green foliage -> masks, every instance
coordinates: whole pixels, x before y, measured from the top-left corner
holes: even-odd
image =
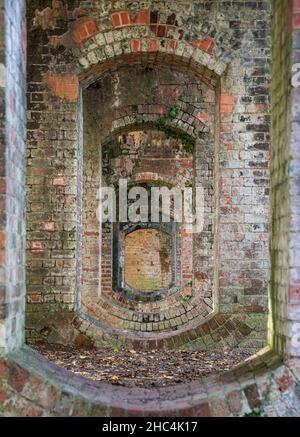
[[[66,170],[66,165],[64,164],[57,164],[56,163],[55,168],[60,171]]]
[[[249,413],[247,413],[243,416],[246,417],[261,417],[263,412],[263,409],[261,404],[258,404],[258,405],[254,407],[252,411]]]
[[[195,140],[188,135],[187,133],[176,131],[168,126],[166,124],[176,118],[180,111],[180,107],[176,103],[170,110],[170,111],[158,119],[158,121],[154,123],[158,130],[162,130],[166,134],[167,138],[172,138],[177,140],[181,142],[183,146],[183,150],[188,153],[193,153],[195,145]]]
[[[193,295],[192,294],[188,294],[190,295],[187,295],[181,298],[182,303],[186,303],[190,301],[192,299]]]
[[[76,157],[76,150],[72,149],[71,151],[70,149],[69,155],[71,159],[75,159]]]

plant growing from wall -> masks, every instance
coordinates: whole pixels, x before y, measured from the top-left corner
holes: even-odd
[[[158,121],[154,123],[158,130],[162,130],[166,134],[167,138],[172,138],[177,140],[181,142],[183,146],[183,150],[188,153],[192,153],[194,149],[195,145],[195,140],[187,134],[183,132],[176,131],[168,126],[167,124],[176,118],[180,111],[180,106],[176,102],[169,111],[158,119]]]
[[[270,399],[270,395],[272,390],[273,382],[273,374],[271,374],[268,379],[268,383],[267,384],[266,389],[260,402],[258,402],[256,406],[248,413],[245,414],[244,417],[262,417],[264,414],[265,410],[265,406],[269,403]]]

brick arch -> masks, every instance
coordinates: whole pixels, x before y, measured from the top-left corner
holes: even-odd
[[[151,44],[151,38],[142,38],[137,48],[132,42],[130,43],[125,38],[126,48],[116,55],[111,45],[111,49],[101,53],[101,45],[94,40],[90,40],[84,48],[84,53],[88,52],[89,54],[80,58],[76,57],[76,64],[73,66],[80,81],[85,88],[92,83],[106,71],[112,71],[120,67],[120,65],[140,65],[170,68],[189,74],[195,74],[200,77],[206,83],[211,86],[215,86],[219,78],[225,71],[227,66],[222,62],[185,42],[179,42],[176,50],[165,46],[164,40],[160,39],[157,40],[157,49],[153,52],[149,50],[148,45]],[[89,44],[92,49],[89,53]]]
[[[43,78],[54,94],[63,99],[67,107],[76,103],[79,95],[79,88],[87,87],[108,71],[115,71],[125,64],[159,68],[168,67],[188,75],[197,75],[205,83],[219,92],[220,80],[226,68],[226,63],[216,58],[213,53],[209,54],[200,48],[182,39],[177,45],[172,41],[159,36],[149,39],[148,31],[143,24],[126,26],[126,30],[120,29],[113,32],[113,40],[117,35],[121,37],[121,41],[108,42],[112,36],[110,32],[100,33],[94,20],[84,20],[80,21],[86,34],[83,39],[78,38],[73,54],[74,60],[60,69],[59,61]],[[243,322],[243,315],[238,315],[234,318],[227,315],[216,315],[201,325],[195,320],[183,329],[178,331],[178,335],[175,337],[166,332],[159,336],[146,335],[142,340],[139,335],[129,334],[124,338],[122,334],[126,325],[120,323],[121,316],[120,307],[125,307],[125,302],[116,303],[103,298],[104,318],[108,323],[94,324],[82,313],[79,318],[71,316],[70,325],[75,328],[74,338],[76,342],[81,341],[83,333],[88,338],[94,338],[96,343],[108,334],[117,341],[125,341],[138,347],[146,347],[171,348],[198,339],[201,345],[208,345],[214,342],[218,344],[231,343],[249,332],[249,326]],[[236,97],[228,95],[225,90],[225,95],[221,97],[221,113],[227,114],[231,112],[236,103]],[[109,324],[109,316],[114,323]],[[54,182],[60,184],[62,179]],[[92,29],[91,36],[87,33]],[[134,309],[129,307],[128,312]]]
[[[153,172],[141,172],[133,176],[132,181],[134,183],[138,183],[136,182],[143,183],[151,183],[149,182],[155,183],[159,185],[165,185],[171,188],[175,186],[176,186],[176,182],[175,178],[171,177],[163,177],[157,173]]]
[[[163,303],[143,303],[143,309],[141,310],[140,305],[125,298],[121,295],[111,291],[106,291],[100,297],[97,303],[90,301],[89,307],[92,313],[101,315],[100,320],[105,321],[111,320],[111,324],[102,322],[94,317],[92,318],[85,313],[86,308],[82,310],[78,308],[80,316],[111,334],[111,335],[117,330],[118,336],[123,338],[121,330],[125,328],[128,331],[133,331],[131,337],[137,340],[139,336],[134,334],[134,329],[132,321],[132,317],[137,314],[143,318],[145,327],[147,318],[153,317],[153,313],[160,314],[164,314],[169,319],[176,318],[186,310],[180,301],[181,295],[169,295]],[[168,112],[169,107],[160,105],[155,106],[151,105],[146,110],[146,114],[140,117],[135,107],[121,107],[114,113],[112,118],[109,114],[108,122],[104,121],[100,124],[107,127],[104,129],[99,129],[100,134],[98,139],[100,144],[107,144],[114,137],[119,134],[125,133],[135,129],[139,130],[144,129],[163,130],[155,121],[159,121],[163,113]],[[166,127],[189,136],[197,144],[201,143],[205,144],[205,140],[210,134],[206,118],[202,119],[203,113],[192,114],[187,112],[186,108],[181,108],[182,118],[189,118],[189,123],[183,119],[176,117],[166,123]],[[189,312],[193,310],[193,316],[190,312],[190,321],[196,319],[195,306],[198,306],[198,313],[201,317],[202,321],[209,317],[211,310],[204,301],[200,305],[199,298],[196,302],[192,299],[186,306]],[[99,333],[93,332],[93,336],[96,340],[103,334],[100,328]],[[149,344],[149,338],[145,341],[141,341],[141,345]],[[167,182],[172,185],[176,185],[176,180],[171,180]],[[150,175],[142,175],[141,178],[149,178]],[[172,316],[169,308],[173,308],[174,313]],[[206,161],[205,154],[202,162]],[[188,337],[181,337],[181,342],[184,338]],[[130,330],[127,326],[131,326]],[[173,336],[175,332],[173,329]]]
[[[279,340],[272,345],[273,350],[266,349],[224,377],[213,377],[171,389],[148,390],[129,390],[87,380],[71,374],[48,362],[26,347],[19,347],[22,343],[22,321],[19,325],[19,318],[23,321],[23,305],[9,305],[9,311],[5,313],[5,339],[1,341],[5,356],[0,358],[0,374],[3,382],[1,395],[8,413],[12,415],[47,416],[107,416],[122,415],[127,416],[148,415],[165,417],[169,415],[182,416],[188,415],[199,416],[242,416],[246,413],[254,414],[260,404],[266,415],[279,415],[284,416],[299,415],[299,318],[297,314],[299,303],[295,282],[300,280],[289,276],[286,281],[278,280],[278,272],[286,268],[286,260],[279,259],[272,266],[272,272],[275,279],[272,287],[275,308],[279,308],[280,316],[273,314],[275,335]],[[282,34],[292,36],[289,41],[296,37],[296,31],[291,32],[292,13],[287,12],[284,0],[274,0],[274,36],[275,49],[282,49]],[[284,66],[276,65],[276,83],[279,87],[280,104],[275,109],[276,114],[283,115],[286,110],[286,98],[289,94],[290,88],[289,80],[280,81],[284,69],[286,78],[290,77],[290,63],[286,62]],[[289,190],[288,177],[285,171],[281,171],[273,178],[274,194],[278,185],[283,189],[281,197],[291,200],[292,217],[297,215],[297,196],[292,198]],[[278,198],[274,202],[274,210],[273,215],[279,228],[284,229],[287,240],[293,241],[297,231],[291,229],[282,216]],[[291,142],[288,127],[279,138],[275,135],[274,140],[274,150],[277,156],[282,156],[283,149],[290,156]],[[13,26],[9,28],[8,37],[15,42],[14,36],[20,36],[19,27],[19,17],[12,8],[14,2],[5,5],[5,12]],[[291,246],[278,236],[276,229],[273,229],[273,240],[278,246],[274,245],[273,251],[287,256]],[[294,28],[298,28],[298,8],[294,1]],[[9,55],[6,60],[11,67],[15,67],[15,61]],[[287,166],[283,158],[278,163],[281,170]],[[275,352],[285,355],[285,364]],[[289,61],[290,45],[288,42],[286,56]],[[4,116],[11,121],[9,109]],[[276,124],[281,118],[277,117],[274,128],[276,133]],[[12,160],[8,165],[14,165],[16,160]],[[13,214],[8,208],[8,217]],[[285,119],[287,127],[291,121]],[[295,267],[292,260],[289,267]],[[279,321],[275,323],[276,317],[280,317]],[[11,34],[16,25],[15,34]],[[20,210],[22,213],[22,205],[20,200]],[[32,392],[31,387],[38,388]],[[21,182],[17,188],[23,187]],[[11,274],[11,282],[15,279]],[[13,168],[11,174],[16,174]],[[283,179],[278,182],[278,177]]]
[[[33,28],[54,29],[58,20],[62,19],[66,21],[68,29],[63,35],[50,35],[48,44],[55,49],[62,47],[73,50],[75,57],[81,59],[80,65],[87,69],[89,62],[97,63],[90,47],[99,49],[107,47],[106,54],[114,56],[120,54],[123,48],[125,53],[129,51],[128,46],[120,47],[125,40],[133,52],[147,52],[154,54],[160,51],[165,53],[177,51],[180,55],[185,52],[197,49],[204,57],[203,65],[209,65],[210,69],[217,70],[219,75],[226,68],[226,64],[235,57],[239,45],[237,40],[225,41],[224,34],[219,36],[217,18],[203,19],[194,27],[189,18],[192,12],[188,6],[193,9],[195,5],[188,5],[184,8],[176,2],[168,6],[168,13],[165,13],[159,5],[149,1],[140,6],[132,4],[128,5],[126,1],[121,1],[116,4],[106,5],[100,13],[96,6],[92,4],[88,5],[84,2],[79,2],[79,7],[72,10],[56,4],[43,10],[36,10],[32,23]]]
[[[197,116],[181,107],[179,116],[177,115],[169,119],[162,125],[159,124],[161,118],[167,114],[172,107],[172,105],[149,105],[149,109],[145,108],[143,114],[138,113],[134,107],[127,107],[115,113],[112,121],[108,119],[102,121],[104,127],[99,135],[99,141],[103,145],[107,143],[115,136],[119,134],[136,130],[151,129],[161,131],[163,131],[165,127],[172,130],[175,133],[188,135],[193,141],[197,141],[199,138],[208,134],[210,130],[210,126],[204,112],[199,111]],[[185,121],[184,117],[189,117],[189,122]],[[130,123],[127,122],[129,116],[130,118]]]
[[[79,23],[79,29],[83,25],[85,31],[90,34],[84,40],[78,41],[74,48],[73,53],[74,58],[72,64],[71,71],[75,71],[81,81],[87,86],[91,83],[108,68],[114,69],[122,64],[135,65],[139,63],[160,66],[167,66],[177,69],[192,72],[200,76],[208,83],[213,84],[226,70],[227,64],[217,56],[212,49],[215,44],[211,38],[204,38],[200,40],[194,38],[190,41],[180,36],[188,33],[188,29],[181,28],[181,35],[161,35],[161,30],[153,34],[150,16],[145,23],[128,23],[128,25],[113,26],[110,31],[104,34],[96,30],[92,31],[92,18],[90,22],[90,32],[85,23]],[[225,58],[230,58],[232,48],[228,48]],[[151,11],[143,11],[147,14],[151,15]],[[115,16],[124,13],[116,12]]]
[[[94,67],[86,68],[79,76],[80,85],[84,89],[97,82],[107,71],[116,71],[125,64],[128,65],[157,66],[161,69],[171,67],[180,72],[195,75],[213,88],[218,86],[219,78],[216,72],[203,65],[199,65],[199,57],[196,62],[196,55],[200,55],[198,49],[192,48],[190,54],[194,54],[194,58],[180,57],[172,49],[170,53],[157,51],[154,59],[144,57],[142,51],[135,51],[105,60],[100,58],[99,49],[96,53],[98,57]],[[103,126],[107,125],[106,130],[99,129],[99,143],[105,143],[116,134],[136,128],[148,127],[160,130],[153,120],[159,120],[162,115],[167,113],[170,107],[160,105],[152,106],[146,109],[146,118],[140,117],[135,108],[131,107],[118,108],[113,115],[108,117],[108,122],[103,121]],[[111,325],[94,320],[95,325],[111,333],[118,330],[118,336],[122,337],[122,329],[128,329],[128,315],[137,311],[138,307],[134,302],[129,302],[120,295],[107,291],[105,295],[99,296],[103,303],[97,305],[97,312],[102,312],[101,320],[112,320]],[[209,124],[205,114],[201,112],[194,114],[188,113],[185,108],[181,108],[182,115],[190,118],[189,123],[177,117],[166,123],[166,127],[190,136],[198,143],[201,135],[209,135]],[[180,311],[178,307],[182,306],[177,297],[169,296],[164,304],[164,308],[157,306],[156,312],[162,312],[169,313],[168,307],[178,308],[178,313],[172,317],[178,317]],[[83,52],[88,51],[89,46],[96,50],[95,40],[91,39],[83,46]],[[147,311],[150,311],[150,305],[144,302],[142,314],[147,318]],[[207,314],[207,305],[203,302],[203,309],[199,308],[200,315]],[[81,317],[86,318],[89,322],[93,321],[80,310]],[[184,55],[188,54],[184,42],[182,42]],[[93,332],[93,337],[98,337],[97,333]],[[209,66],[215,65],[212,59]],[[196,319],[194,314],[190,319]],[[93,304],[94,310],[96,310],[96,305]],[[120,321],[125,318],[125,323]],[[187,65],[192,66],[190,70]],[[204,57],[208,64],[208,59]]]
[[[43,74],[43,82],[48,85],[57,96],[75,102],[78,98],[79,83],[82,88],[86,88],[96,81],[106,72],[115,71],[123,65],[132,66],[140,65],[148,67],[165,68],[170,68],[188,75],[192,74],[197,76],[210,87],[217,88],[220,77],[225,73],[227,65],[222,61],[185,41],[178,41],[176,49],[166,43],[165,39],[156,38],[155,50],[152,50],[153,39],[149,36],[138,39],[131,39],[127,36],[117,42],[123,46],[117,52],[113,43],[108,44],[101,33],[100,33],[77,48],[67,71],[60,71],[59,66],[55,68],[55,72],[49,71]],[[118,30],[110,33],[116,36]]]
[[[180,72],[197,75],[205,83],[211,87],[218,89],[220,78],[226,68],[226,64],[197,47],[192,46],[185,41],[179,41],[176,48],[169,43],[166,47],[164,38],[158,38],[155,45],[155,50],[152,50],[152,42],[141,34],[139,38],[135,38],[128,43],[128,38],[120,52],[116,54],[114,43],[108,44],[101,34],[93,36],[76,49],[76,58],[70,69],[77,74],[72,75],[64,73],[55,75],[56,78],[52,82],[52,76],[46,75],[46,82],[58,96],[72,101],[77,99],[79,86],[84,89],[100,78],[105,72],[117,70],[121,65],[136,65],[164,67],[171,67]],[[110,310],[104,312],[104,319],[111,318],[117,326],[112,329],[106,323],[98,325],[113,334],[117,330],[117,336],[122,337],[121,330],[127,326],[120,322],[120,310],[104,299],[104,308]],[[213,320],[207,332],[208,325],[204,325],[203,335],[210,335],[212,325],[220,329],[220,325]],[[195,338],[195,332],[192,328],[194,334],[190,337],[186,336],[184,331],[183,336],[179,331],[177,338],[181,337],[180,344]],[[206,129],[202,113],[199,120],[202,131]],[[125,306],[127,301],[118,296],[119,303]],[[221,327],[227,321],[228,317],[221,317]],[[223,338],[230,337],[229,331],[223,331]],[[57,82],[62,80],[63,85],[61,90]],[[173,346],[173,340],[167,342],[168,346]],[[105,52],[101,49],[104,44],[106,48]],[[73,88],[69,91],[69,81]],[[83,313],[79,312],[80,316],[86,318]],[[93,332],[93,337],[97,337],[97,333]],[[143,32],[142,26],[138,32]],[[145,341],[140,341],[142,346]],[[102,336],[101,330],[98,335]],[[244,331],[249,331],[247,327]],[[236,332],[240,332],[237,327]],[[135,35],[139,35],[136,31]]]

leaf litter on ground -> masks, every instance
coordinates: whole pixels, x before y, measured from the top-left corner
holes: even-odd
[[[132,349],[127,349],[118,350],[110,348],[96,349],[85,349],[66,346],[37,343],[31,346],[49,360],[74,373],[95,380],[133,388],[138,387],[146,388],[171,386],[180,383],[187,383],[199,378],[214,374],[219,374],[230,370],[258,351],[252,349],[244,349],[238,348],[225,351],[206,351],[170,350],[164,351],[160,350],[140,351]]]

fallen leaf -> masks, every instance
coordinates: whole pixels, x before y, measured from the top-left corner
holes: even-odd
[[[113,380],[118,380],[120,377],[117,375],[112,375],[111,378]]]

